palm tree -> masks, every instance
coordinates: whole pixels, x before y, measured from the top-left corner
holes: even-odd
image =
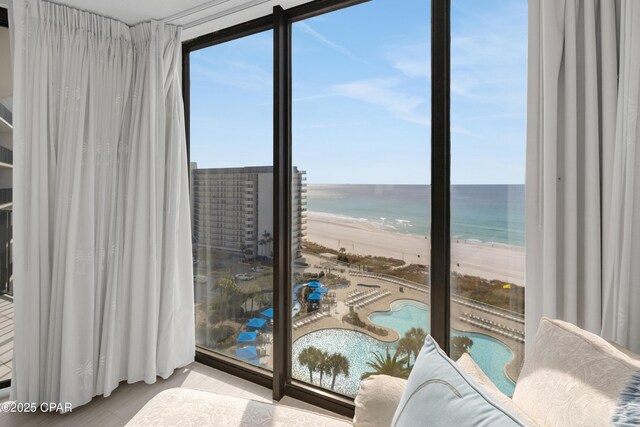
[[[257,283],[253,283],[243,290],[245,301],[245,306],[246,308],[246,303],[250,298],[251,300],[251,312],[255,311],[254,310],[254,305],[255,299],[258,295],[262,293],[262,289],[260,287]]]
[[[264,246],[264,256],[267,257],[271,256],[272,251],[271,246],[272,241],[273,243],[273,238],[270,233],[265,230],[263,230],[263,232],[261,236],[262,237],[259,242],[260,245]]]
[[[265,239],[265,243],[267,246],[269,257],[272,257],[273,249],[272,251],[272,246],[273,238],[270,233],[266,232],[266,229],[263,233],[263,238]]]
[[[320,351],[320,361],[317,368],[320,376],[319,380],[319,384],[322,388],[322,381],[325,374],[330,375],[331,373],[330,359],[331,355],[328,352]]]
[[[331,389],[334,389],[337,376],[341,374],[348,378],[349,374],[349,368],[350,366],[349,361],[343,354],[339,353],[333,353],[329,358],[330,373],[332,376]]]
[[[222,322],[235,316],[238,312],[238,308],[244,301],[244,296],[242,291],[233,277],[229,276],[220,279],[213,285],[213,289],[219,292],[219,294],[209,302],[209,320],[211,323]]]
[[[414,340],[406,334],[398,342],[397,351],[402,354],[406,356],[407,369],[411,367],[411,355],[413,354]]]
[[[406,363],[406,358],[402,357],[400,353],[396,350],[393,356],[390,355],[389,349],[387,346],[386,353],[386,357],[379,352],[372,353],[375,360],[367,362],[367,363],[374,371],[369,371],[362,374],[361,379],[365,379],[372,375],[387,375],[405,379],[407,379],[410,371],[405,365]]]
[[[301,365],[306,367],[309,371],[310,377],[310,383],[313,383],[313,372],[317,370],[320,363],[322,355],[322,351],[312,345],[303,349],[298,356],[298,360]]]
[[[256,300],[258,304],[260,309],[261,309],[266,305],[269,303],[269,298],[263,291],[256,296]]]
[[[470,348],[472,347],[473,343],[472,339],[467,336],[461,335],[463,336],[456,336],[452,337],[451,344],[452,352],[452,359],[455,360],[459,359],[464,353],[469,353]]]
[[[259,251],[260,254],[260,248],[264,248],[264,247],[266,244],[266,240],[263,238],[258,241],[258,245],[260,246]],[[263,252],[264,254],[264,249]]]
[[[415,362],[427,336],[426,332],[421,328],[412,327],[409,331],[404,334],[409,337],[413,340],[412,350],[414,358],[414,362]]]

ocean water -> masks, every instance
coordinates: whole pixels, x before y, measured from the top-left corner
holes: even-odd
[[[430,235],[431,187],[426,185],[331,185],[307,184],[307,207],[309,212],[352,218],[372,223],[387,230],[424,236]],[[525,194],[524,185],[452,185],[451,190],[451,233],[453,239],[468,240],[517,246],[524,246]]]

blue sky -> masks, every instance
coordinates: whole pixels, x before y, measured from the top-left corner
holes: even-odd
[[[293,159],[295,165],[307,171],[308,183],[426,184],[430,182],[430,127],[429,2],[422,0],[374,0],[367,3],[293,24]],[[452,0],[452,184],[524,183],[527,0]],[[272,164],[272,35],[270,31],[191,53],[191,158],[202,168]]]

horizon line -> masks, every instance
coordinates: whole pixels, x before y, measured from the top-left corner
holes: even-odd
[[[307,185],[380,185],[391,186],[396,185],[419,186],[431,186],[431,184],[419,183],[318,183],[314,182],[314,183],[307,182]],[[451,186],[462,186],[481,185],[485,186],[490,185],[525,185],[525,183],[452,183]]]

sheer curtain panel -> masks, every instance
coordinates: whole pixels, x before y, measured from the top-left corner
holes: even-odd
[[[76,406],[89,402],[95,395],[109,396],[121,380],[153,382],[194,360],[192,264],[187,162],[179,72],[180,60],[180,29],[156,22],[140,24],[132,28],[113,20],[40,0],[10,2],[14,71],[14,269],[15,339],[11,397],[23,402],[68,402]]]
[[[636,351],[640,351],[640,246],[640,191],[639,156],[635,149],[638,138],[637,114],[640,77],[640,3],[635,0],[529,0],[529,36],[526,204],[527,226],[526,259],[526,335],[533,338],[542,315],[568,321]]]

